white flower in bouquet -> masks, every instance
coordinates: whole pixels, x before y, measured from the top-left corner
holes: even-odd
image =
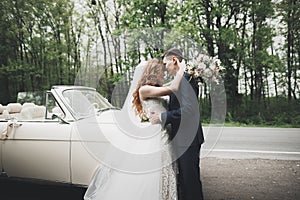
[[[193,76],[197,78],[198,78],[198,80],[204,81],[207,83],[214,83],[219,84],[219,81],[221,77],[221,70],[224,70],[224,67],[221,66],[221,61],[216,57],[211,57],[207,55],[203,54],[200,54],[195,60],[189,63],[188,64],[189,68],[194,70]]]
[[[198,65],[198,69],[203,69],[203,71],[206,67],[206,65],[202,62]]]
[[[207,79],[213,76],[213,72],[212,69],[208,68],[206,68],[203,73],[203,77],[204,75]]]

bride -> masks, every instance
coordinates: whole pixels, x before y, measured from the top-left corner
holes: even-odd
[[[85,194],[84,199],[87,200],[143,200],[177,200],[177,196],[176,173],[172,165],[171,150],[168,144],[168,135],[167,131],[160,127],[158,137],[146,145],[138,145],[143,141],[138,141],[137,145],[133,145],[133,149],[140,152],[148,151],[155,151],[158,145],[160,149],[159,163],[160,161],[160,168],[151,171],[147,170],[143,173],[131,173],[109,168],[109,167],[102,165],[98,168]],[[140,124],[146,126],[153,126],[148,122],[151,111],[159,111],[163,112],[167,110],[166,101],[162,97],[178,90],[180,82],[183,76],[185,65],[180,63],[180,69],[172,82],[163,85],[165,68],[161,60],[156,59],[152,59],[148,61],[133,93],[133,98],[132,103],[135,113],[140,119]],[[125,161],[130,162],[130,158]]]

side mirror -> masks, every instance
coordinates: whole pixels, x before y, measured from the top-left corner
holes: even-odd
[[[66,121],[62,118],[56,114],[52,114],[51,120],[52,118],[52,120],[59,119],[59,121],[63,124],[68,124],[70,123]]]

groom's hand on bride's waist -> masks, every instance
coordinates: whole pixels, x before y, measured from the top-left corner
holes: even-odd
[[[152,124],[160,124],[161,122],[161,113],[159,112],[153,111],[151,112],[150,113],[149,119],[151,123]]]

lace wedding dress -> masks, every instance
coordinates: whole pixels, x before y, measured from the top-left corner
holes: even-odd
[[[171,151],[167,144],[168,144],[168,135],[166,130],[161,130],[159,137],[155,142],[159,144],[150,145],[146,148],[155,148],[160,145],[161,149],[161,167],[154,171],[142,173],[131,173],[109,168],[109,167],[102,165],[98,168],[85,194],[84,199],[87,200],[177,200],[176,174],[172,164],[171,155]],[[161,98],[152,98],[154,99],[149,99],[142,102],[143,108],[147,115],[152,111],[157,111],[164,112],[166,109],[166,102]],[[145,149],[141,149],[141,151],[145,151]],[[148,121],[143,123],[149,123]]]

